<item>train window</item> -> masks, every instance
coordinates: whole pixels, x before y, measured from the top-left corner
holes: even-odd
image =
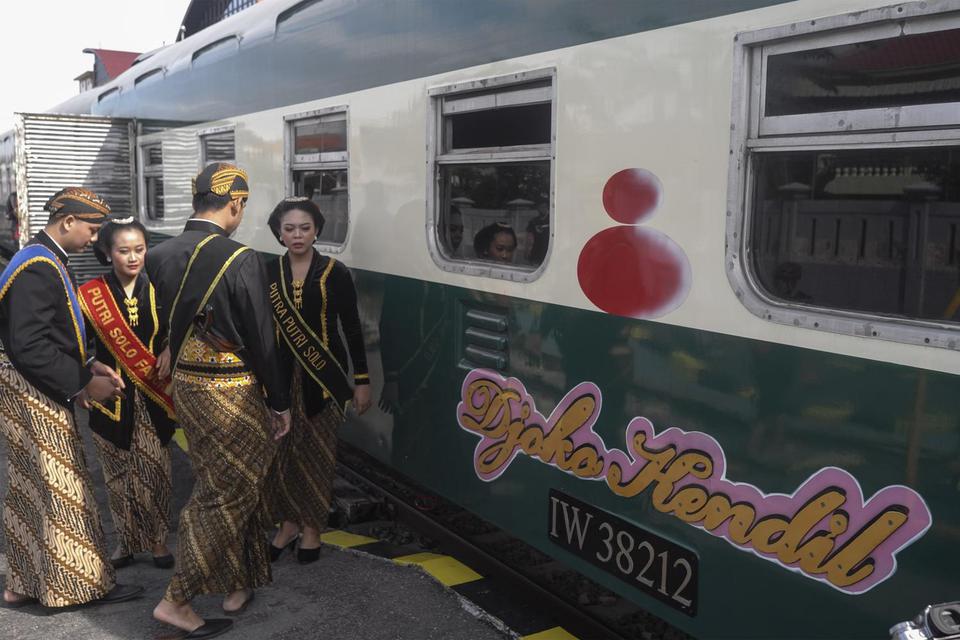
[[[235,135],[233,127],[199,132],[200,143],[201,167],[214,162],[236,163],[235,144]]]
[[[926,31],[927,25],[901,30],[898,24],[878,25],[859,33],[844,33],[837,36],[781,43],[762,48],[754,75],[762,86],[762,102],[758,134],[767,135],[906,128],[957,124],[960,120],[960,85],[957,81],[957,69],[960,64],[960,28]]]
[[[920,5],[910,5],[894,22],[881,10],[816,21],[818,31],[797,37],[795,25],[738,35],[737,55],[743,67],[735,103],[732,150],[742,150],[743,156],[733,155],[727,237],[728,275],[741,300],[753,312],[771,321],[831,331],[948,348],[955,343],[960,313],[960,128],[960,84],[955,83],[960,51],[955,45],[960,37],[955,20],[927,13]]]
[[[151,220],[164,220],[164,214],[163,155],[161,142],[140,145],[141,172],[140,170],[141,210],[142,215]]]
[[[824,307],[934,320],[957,319],[953,300],[960,288],[960,257],[958,231],[960,224],[960,146],[857,150],[791,151],[760,154],[756,160],[756,182],[750,243],[754,269],[764,290],[783,300]]]
[[[344,106],[287,117],[287,137],[286,148],[290,177],[287,191],[289,195],[308,197],[315,201],[326,219],[318,242],[332,249],[342,248],[347,238],[349,215],[349,162],[347,132],[347,112]]]
[[[431,247],[439,266],[455,271],[520,280],[531,280],[549,253],[551,230],[551,192],[554,126],[553,107],[553,74],[550,70],[438,88],[431,91],[437,125],[432,157],[436,185],[431,212]]]

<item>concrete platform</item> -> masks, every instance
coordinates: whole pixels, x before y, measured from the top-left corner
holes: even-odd
[[[325,549],[320,562],[302,567],[287,553],[274,567],[274,584],[258,591],[254,603],[236,620],[234,629],[222,637],[240,640],[352,639],[377,640],[501,640],[509,636],[478,615],[451,590],[442,586],[419,566],[405,566],[347,550]],[[16,610],[0,609],[0,640],[115,640],[177,638],[177,631],[153,621],[150,612],[162,596],[172,571],[156,569],[148,556],[140,556],[137,563],[119,571],[119,582],[143,585],[146,589],[145,597],[131,602],[101,607],[80,607],[66,610],[48,609],[35,605]],[[172,549],[176,544],[176,518],[192,487],[192,475],[186,456],[173,444],[174,462],[173,534],[170,540]],[[110,549],[115,543],[99,466],[84,418],[80,421]],[[220,596],[199,597],[194,604],[201,616],[222,617]],[[6,488],[6,451],[0,446],[0,495]],[[0,571],[6,572],[5,558],[0,557]]]

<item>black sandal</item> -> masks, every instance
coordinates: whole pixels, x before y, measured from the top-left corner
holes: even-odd
[[[174,555],[170,554],[168,554],[161,556],[153,556],[153,563],[157,568],[164,569],[168,569],[173,567],[175,563]]]
[[[290,542],[283,547],[277,547],[271,541],[269,544],[269,554],[271,563],[277,561],[282,555],[284,551],[288,550],[293,551],[299,536],[295,536]]]
[[[128,554],[115,558],[111,558],[110,562],[115,569],[123,568],[130,565],[134,562],[134,558],[133,554]]]
[[[320,557],[321,547],[303,549],[302,547],[297,549],[297,559],[300,564],[309,564],[317,561]]]
[[[220,635],[228,631],[233,626],[233,620],[226,618],[217,618],[213,619],[205,619],[202,625],[184,636],[182,636],[183,640],[206,640]]]

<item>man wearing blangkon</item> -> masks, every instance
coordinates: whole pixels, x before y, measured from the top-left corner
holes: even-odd
[[[232,615],[244,609],[253,597],[253,589],[271,582],[270,566],[262,536],[267,524],[262,500],[263,486],[278,440],[290,429],[289,386],[277,365],[272,317],[262,265],[257,253],[227,237],[240,225],[249,193],[247,173],[233,165],[218,163],[207,166],[195,179],[193,193],[194,214],[179,237],[168,240],[148,253],[146,269],[158,292],[162,313],[169,314],[169,350],[173,373],[173,398],[180,424],[184,429],[196,478],[193,492],[180,517],[176,570],[162,601],[154,609],[154,618],[187,631],[186,638],[211,638],[230,629],[231,619],[201,619],[189,603],[197,594],[224,593],[223,612]],[[158,361],[159,374],[164,375],[165,362]],[[260,386],[266,387],[266,404]]]
[[[54,194],[44,207],[49,214],[47,225],[15,256],[0,276],[0,337],[6,350],[0,357],[0,429],[7,442],[8,491],[2,508],[8,566],[3,600],[8,608],[38,603],[48,607],[64,607],[93,602],[121,602],[140,596],[143,588],[116,584],[114,568],[109,561],[81,437],[74,416],[74,403],[88,408],[91,402],[105,402],[122,397],[123,382],[114,370],[93,359],[67,254],[82,251],[95,240],[100,226],[110,218],[110,208],[102,198],[85,189],[70,186]]]

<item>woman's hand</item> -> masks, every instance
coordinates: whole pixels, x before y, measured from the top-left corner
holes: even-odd
[[[353,395],[353,403],[356,414],[361,415],[367,411],[371,404],[371,392],[369,384],[365,384],[356,386]]]
[[[158,380],[165,380],[169,378],[170,374],[170,360],[171,358],[169,346],[167,346],[157,357],[156,364],[154,371]]]

